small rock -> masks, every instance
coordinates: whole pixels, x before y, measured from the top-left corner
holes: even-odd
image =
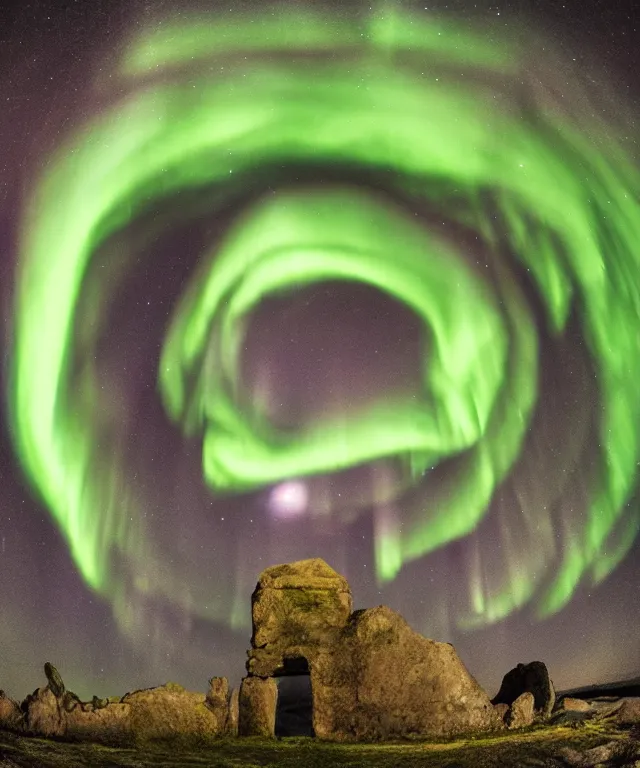
[[[620,708],[617,714],[617,720],[620,725],[633,725],[640,722],[640,698],[626,698],[622,700]]]
[[[44,666],[44,671],[48,681],[48,686],[51,691],[57,698],[61,698],[65,692],[65,686],[61,676],[55,666],[53,666],[50,662],[46,662]]]
[[[78,706],[82,707],[83,705],[81,701],[77,695],[71,691],[65,690],[61,698],[61,705],[65,712],[69,713],[73,711]]]
[[[534,695],[530,692],[525,692],[518,697],[513,703],[508,714],[507,726],[511,729],[516,729],[526,727],[532,724],[534,719]]]
[[[564,697],[560,702],[558,709],[561,710],[575,712],[592,712],[593,708],[589,702],[581,699],[568,697]]]
[[[208,702],[210,702],[215,705],[222,701],[226,702],[229,696],[229,686],[227,678],[223,677],[212,677],[209,681],[209,690],[206,697]]]
[[[94,695],[92,699],[92,705],[94,711],[105,708],[109,703],[109,698],[99,698],[98,696]]]

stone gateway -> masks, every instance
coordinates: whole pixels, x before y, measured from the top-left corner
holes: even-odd
[[[412,630],[401,616],[385,606],[352,612],[352,599],[347,581],[319,558],[268,568],[261,576],[252,597],[253,635],[247,665],[248,676],[242,682],[239,700],[239,732],[248,735],[254,734],[265,736],[265,723],[275,723],[276,697],[264,695],[264,687],[256,684],[256,678],[265,680],[308,671],[311,678],[313,731],[318,738],[338,741],[443,736],[496,729],[504,726],[489,698],[464,666],[451,645],[427,639]],[[264,711],[267,705],[273,706],[273,714]]]

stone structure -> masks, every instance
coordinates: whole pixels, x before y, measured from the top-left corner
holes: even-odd
[[[252,596],[252,613],[253,631],[247,666],[249,676],[269,677],[308,671],[308,666],[319,653],[336,645],[352,611],[352,598],[348,583],[322,560],[314,559],[268,568],[262,573]]]
[[[239,710],[241,714],[238,731],[239,736],[250,736],[273,737],[275,732],[277,696],[277,686],[274,678],[247,677],[242,682],[239,693]]]
[[[507,674],[493,703],[463,665],[451,644],[432,641],[413,631],[401,616],[384,606],[354,612],[348,583],[322,560],[314,559],[268,568],[261,575],[252,597],[253,630],[245,677],[239,690],[230,693],[226,678],[211,678],[207,694],[189,692],[175,683],[133,692],[121,697],[83,701],[68,689],[53,664],[44,665],[48,684],[27,697],[20,705],[0,692],[0,727],[40,736],[81,739],[117,745],[141,745],[155,741],[197,743],[227,735],[273,737],[277,726],[278,698],[277,677],[305,673],[304,687],[306,713],[311,698],[311,721],[306,732],[325,740],[346,741],[436,737],[526,726],[550,713],[556,697],[545,666],[540,661],[518,666]],[[629,700],[611,710],[627,725],[640,721],[639,700]],[[299,700],[283,695],[281,711],[308,726]],[[579,714],[589,718],[594,712],[570,712],[579,706],[565,698],[563,717]],[[281,719],[279,734],[288,733]]]
[[[226,732],[230,736],[238,736],[239,714],[239,688],[234,688],[231,692],[229,702],[229,708]]]
[[[313,703],[313,729],[317,737],[330,740],[375,740],[393,738],[447,735],[498,728],[503,725],[486,694],[465,668],[451,645],[426,639],[413,631],[400,615],[385,607],[352,612],[352,601],[348,583],[322,560],[313,559],[267,569],[261,576],[252,598],[253,636],[247,664],[248,677],[242,683],[239,705],[239,733],[244,734],[267,735],[263,724],[275,722],[276,699],[269,704],[263,688],[252,681],[305,672],[310,673]],[[267,717],[266,706],[273,706],[273,714]],[[254,727],[256,712],[260,712],[259,725]]]

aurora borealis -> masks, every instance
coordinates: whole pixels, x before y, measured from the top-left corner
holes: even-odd
[[[7,342],[6,410],[15,462],[60,535],[69,564],[114,623],[111,631],[151,663],[180,671],[244,656],[250,592],[263,566],[318,555],[348,577],[360,603],[387,602],[426,635],[460,644],[475,675],[473,646],[575,624],[575,608],[628,572],[640,525],[637,490],[640,461],[640,282],[640,172],[623,92],[603,111],[600,88],[541,32],[535,37],[515,15],[508,29],[443,12],[435,16],[401,4],[341,13],[297,4],[257,11],[166,13],[118,30],[118,40],[83,87],[83,104],[39,150],[18,205]],[[601,669],[624,674],[640,667],[639,651]]]

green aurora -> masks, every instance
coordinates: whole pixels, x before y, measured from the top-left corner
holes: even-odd
[[[524,565],[491,594],[472,584],[473,615],[459,618],[463,626],[499,621],[536,595],[541,616],[559,611],[585,576],[600,582],[624,557],[639,530],[638,509],[631,505],[640,457],[639,251],[640,231],[639,179],[632,160],[599,122],[581,124],[545,101],[512,104],[509,84],[526,65],[517,46],[441,21],[436,24],[390,9],[366,19],[316,15],[299,9],[217,23],[204,19],[166,23],[135,40],[126,48],[117,76],[127,95],[83,125],[51,157],[34,190],[23,223],[17,293],[11,405],[16,446],[23,465],[65,535],[78,568],[89,586],[115,600],[118,590],[109,567],[114,550],[135,558],[153,558],[140,513],[142,503],[120,463],[117,432],[99,408],[100,386],[90,361],[78,372],[72,363],[80,343],[90,350],[105,331],[98,301],[92,322],[79,335],[76,322],[89,264],[98,247],[152,203],[182,191],[247,181],[256,167],[311,164],[382,169],[421,205],[447,211],[448,219],[477,233],[491,259],[491,270],[477,268],[457,247],[384,194],[349,185],[289,187],[255,202],[207,254],[173,312],[158,365],[158,387],[167,415],[185,435],[201,437],[203,474],[212,494],[249,491],[294,478],[339,471],[381,458],[396,457],[418,484],[429,482],[429,469],[455,456],[459,461],[455,482],[403,510],[402,519],[381,527],[375,541],[377,577],[381,583],[392,581],[403,566],[473,532],[518,458],[537,405],[539,338],[532,310],[503,262],[507,248],[538,289],[552,335],[562,337],[572,312],[577,312],[598,382],[600,463],[588,482],[588,507],[579,525],[571,525],[554,573],[541,586]],[[415,311],[429,341],[422,363],[424,399],[385,398],[340,420],[324,419],[295,435],[278,432],[257,405],[249,412],[237,402],[240,352],[251,313],[265,297],[329,280],[362,282],[387,293]],[[168,581],[155,587],[177,600],[181,589]],[[454,69],[477,77],[453,77]]]

